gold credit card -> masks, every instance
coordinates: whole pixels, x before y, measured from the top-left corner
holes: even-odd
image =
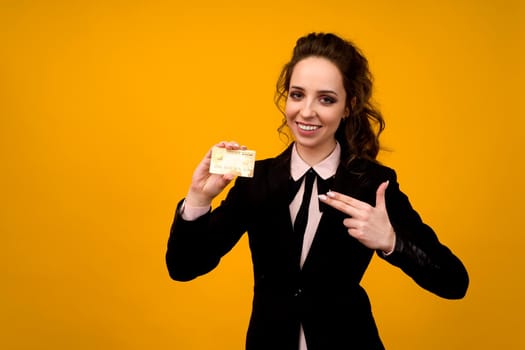
[[[256,153],[254,150],[229,150],[219,147],[214,147],[212,151],[210,167],[210,173],[217,174],[231,174],[244,177],[253,177],[253,173]]]

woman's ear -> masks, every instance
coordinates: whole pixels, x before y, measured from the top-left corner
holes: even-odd
[[[351,98],[350,102],[350,106],[346,106],[343,117],[343,119],[345,119],[350,116],[352,110],[354,110],[356,103],[356,96],[355,96]]]
[[[353,96],[350,102],[351,106],[351,110],[354,110],[355,106],[356,106],[357,98],[356,96]]]

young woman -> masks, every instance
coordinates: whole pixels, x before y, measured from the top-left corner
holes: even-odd
[[[290,63],[284,66],[277,85],[276,102],[285,117],[280,129],[287,127],[295,140],[281,155],[256,162],[253,178],[238,178],[221,205],[211,211],[211,202],[234,177],[230,175],[209,174],[211,149],[196,169],[187,196],[179,203],[169,239],[166,260],[170,275],[174,280],[187,281],[213,270],[222,258],[238,241],[244,233],[248,233],[254,271],[254,298],[246,345],[247,350],[261,349],[314,350],[339,349],[384,349],[372,315],[369,299],[359,283],[375,251],[385,261],[399,267],[419,285],[443,298],[455,299],[464,297],[468,286],[468,275],[462,263],[447,247],[440,243],[432,229],[424,223],[399,188],[394,171],[378,163],[376,159],[379,149],[378,137],[385,125],[381,114],[371,103],[372,82],[367,61],[356,47],[349,42],[333,34],[312,33],[297,40]],[[231,149],[242,148],[233,142],[222,142],[215,146]]]

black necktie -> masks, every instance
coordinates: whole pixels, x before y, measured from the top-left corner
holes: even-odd
[[[316,177],[316,173],[313,169],[309,169],[304,176],[305,180],[304,192],[301,204],[294,223],[294,232],[302,239],[304,235],[308,219],[308,215],[310,200],[311,200],[313,184]]]
[[[295,197],[300,188],[303,181],[306,177],[306,175],[310,172],[317,176],[317,184],[318,194],[324,194],[330,190],[335,176],[326,179],[322,179],[311,167],[303,176],[296,181],[294,181],[292,177],[290,177],[289,192],[289,203],[291,203]],[[327,205],[319,200],[319,209],[322,213],[327,206]]]

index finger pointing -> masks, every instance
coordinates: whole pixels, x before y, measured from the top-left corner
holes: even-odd
[[[361,208],[368,207],[368,204],[352,197],[343,194],[335,191],[329,190],[326,194],[326,196],[330,198],[341,202],[352,207],[357,208]]]

